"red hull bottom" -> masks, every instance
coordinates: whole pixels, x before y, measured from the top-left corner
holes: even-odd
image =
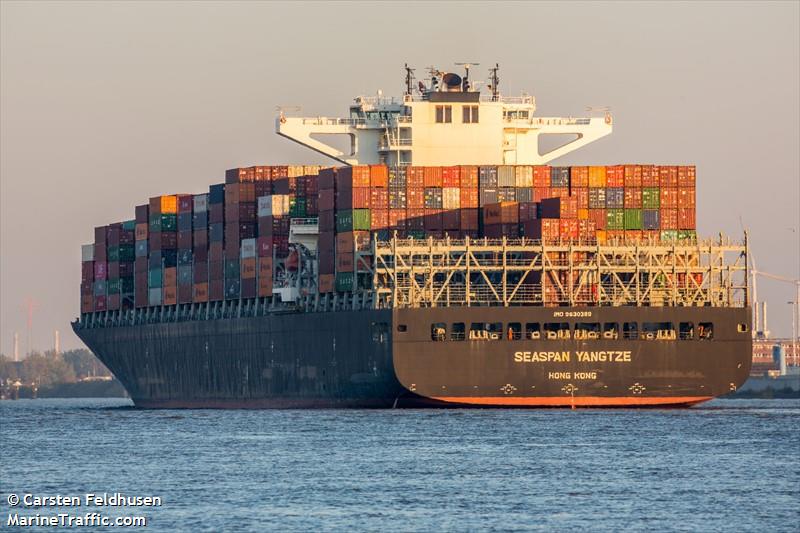
[[[448,404],[470,406],[497,407],[593,407],[597,408],[610,407],[687,407],[712,399],[712,396],[687,396],[683,397],[436,397],[432,399]]]

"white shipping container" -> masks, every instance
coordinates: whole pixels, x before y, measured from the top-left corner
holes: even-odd
[[[81,246],[81,251],[82,261],[85,262],[94,260],[94,244],[87,244]]]
[[[258,197],[258,211],[257,215],[260,217],[273,216],[285,216],[289,214],[289,195],[270,195],[266,196]]]
[[[516,167],[515,177],[516,187],[520,188],[525,187],[533,187],[533,167],[525,165],[520,165]]]
[[[199,194],[193,196],[193,211],[196,213],[202,212],[206,212],[208,208],[208,194]]]
[[[460,209],[460,188],[452,187],[442,188],[442,209]]]
[[[290,165],[287,167],[288,177],[296,177],[304,175],[304,166],[300,165]]]
[[[498,166],[498,187],[512,187],[516,186],[516,181],[515,170],[514,166],[505,165],[503,166]]]
[[[241,242],[241,259],[256,258],[256,239],[252,238],[248,239],[243,239]]]

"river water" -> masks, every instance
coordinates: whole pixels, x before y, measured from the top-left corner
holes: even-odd
[[[148,531],[305,531],[309,530],[470,531],[494,530],[589,531],[651,530],[656,531],[800,531],[800,400],[716,400],[690,409],[660,410],[279,410],[275,411],[139,410],[123,399],[0,401],[0,506],[3,529],[11,516],[100,513],[105,516],[144,516]],[[126,507],[85,505],[86,492],[160,497],[161,506]],[[79,496],[81,507],[9,505],[9,495]]]

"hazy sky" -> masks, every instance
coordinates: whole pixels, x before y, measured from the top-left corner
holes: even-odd
[[[18,330],[25,350],[24,299],[29,296],[40,303],[34,317],[33,348],[51,348],[54,329],[61,330],[63,348],[81,345],[68,326],[79,311],[80,245],[93,240],[92,227],[134,217],[133,207],[158,194],[206,191],[209,184],[221,181],[226,168],[256,164],[323,163],[327,160],[274,134],[275,105],[301,105],[309,115],[345,116],[353,96],[382,89],[386,95],[399,95],[403,88],[403,66],[451,68],[455,61],[481,61],[473,76],[483,77],[489,64],[500,62],[501,89],[505,94],[534,93],[541,115],[582,115],[586,105],[610,105],[615,116],[615,133],[558,161],[563,164],[694,163],[698,168],[698,222],[701,235],[740,234],[740,218],[750,230],[758,268],[793,278],[800,277],[800,70],[800,2],[629,3],[442,3],[384,2],[283,4],[279,3],[149,2],[134,3],[2,2],[0,15],[0,211],[0,351],[11,354],[13,332]],[[769,300],[772,331],[789,336],[792,286],[763,280],[758,289]]]

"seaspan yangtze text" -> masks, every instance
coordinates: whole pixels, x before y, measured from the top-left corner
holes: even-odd
[[[631,351],[610,351],[578,351],[574,352],[574,359],[572,359],[573,352],[569,351],[519,351],[514,353],[514,362],[523,363],[554,362],[569,362],[572,360],[579,362],[617,362],[622,363],[631,362]]]

